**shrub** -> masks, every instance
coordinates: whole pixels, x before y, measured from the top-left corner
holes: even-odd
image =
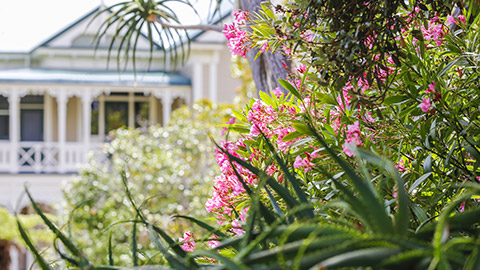
[[[476,269],[480,267],[478,222],[480,190],[479,179],[480,90],[478,86],[478,35],[480,18],[475,0],[457,7],[441,1],[426,2],[375,1],[300,1],[273,8],[265,5],[258,14],[236,13],[234,24],[225,28],[230,46],[241,55],[252,46],[259,47],[265,54],[272,50],[283,50],[299,63],[288,79],[279,82],[290,94],[274,88],[270,94],[260,92],[260,99],[253,99],[243,110],[234,112],[236,119],[228,123],[229,132],[239,133],[241,137],[219,142],[215,153],[221,172],[215,179],[213,196],[206,203],[207,210],[216,214],[217,228],[193,218],[187,218],[210,233],[202,237],[188,231],[178,242],[170,237],[164,230],[148,221],[145,211],[134,202],[137,195],[128,188],[126,193],[137,221],[148,230],[152,241],[174,269],[220,268],[234,269],[327,268],[394,269]],[[450,7],[455,9],[455,17],[450,15]],[[208,241],[212,248],[205,248]]]

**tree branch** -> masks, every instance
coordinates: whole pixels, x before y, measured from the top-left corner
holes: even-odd
[[[222,32],[224,26],[206,24],[190,25],[186,25],[172,24],[161,20],[157,18],[156,19],[155,21],[159,23],[162,27],[167,28],[177,29],[186,30],[196,30],[211,31]]]

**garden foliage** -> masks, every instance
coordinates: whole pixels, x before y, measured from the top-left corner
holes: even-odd
[[[202,235],[187,230],[178,241],[146,217],[151,210],[138,206],[139,195],[126,184],[126,194],[135,224],[149,232],[150,239],[173,269],[217,268],[224,269],[317,269],[346,267],[384,269],[480,269],[479,209],[480,189],[480,98],[478,61],[480,53],[480,20],[478,4],[474,0],[455,4],[438,1],[373,1],[298,1],[275,7],[265,5],[257,15],[236,11],[233,24],[226,26],[224,32],[233,53],[242,56],[255,45],[263,53],[282,50],[298,63],[289,80],[281,80],[280,84],[290,92],[287,96],[279,89],[273,89],[269,94],[261,92],[259,99],[253,99],[226,124],[229,133],[241,134],[239,139],[219,141],[215,153],[221,172],[215,178],[212,195],[204,206],[215,216],[218,226],[214,227],[197,219],[184,217],[210,233]],[[94,267],[86,258],[83,264],[76,260],[76,266]],[[131,253],[136,254],[136,241]]]
[[[122,173],[128,178],[127,185],[149,221],[158,224],[170,234],[177,235],[190,228],[192,223],[172,217],[178,214],[206,217],[204,206],[214,177],[218,172],[213,153],[213,147],[210,136],[220,137],[222,129],[218,125],[227,121],[232,107],[223,105],[215,105],[207,101],[201,101],[194,104],[192,108],[182,107],[173,112],[170,123],[175,123],[166,127],[154,126],[144,130],[138,129],[119,129],[110,134],[111,141],[103,147],[102,152],[91,156],[89,162],[76,178],[63,189],[67,203],[65,207],[70,214],[68,218],[68,234],[73,237],[86,254],[98,264],[108,264],[108,246],[113,245],[114,258],[117,265],[129,265],[132,261],[129,251],[132,235],[136,235],[139,255],[138,264],[151,263],[150,259],[158,257],[158,253],[149,239],[146,228],[139,226],[135,228],[131,221],[135,219],[125,194],[125,190]]]

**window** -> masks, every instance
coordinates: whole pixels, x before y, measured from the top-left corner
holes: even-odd
[[[144,127],[148,126],[149,114],[149,103],[147,102],[135,102],[135,128]]]
[[[93,101],[91,104],[91,134],[98,134],[99,132],[99,109],[100,111],[99,105],[99,101]]]
[[[21,99],[20,104],[20,137],[21,141],[43,141],[43,114],[44,110],[43,106],[44,100],[44,95],[27,95]]]
[[[9,105],[8,100],[6,97],[0,96],[0,140],[8,140],[9,138]]]
[[[111,131],[123,127],[133,127],[137,128],[149,126],[149,115],[150,111],[149,96],[146,96],[142,93],[116,92],[112,92],[109,96],[103,95],[91,103],[91,135],[100,135],[100,139]]]
[[[105,104],[105,130],[106,134],[113,130],[124,127],[128,127],[128,102],[114,102],[107,101]]]

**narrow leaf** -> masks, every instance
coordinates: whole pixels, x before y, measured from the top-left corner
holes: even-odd
[[[38,264],[42,270],[51,270],[50,266],[48,264],[44,259],[38,252],[30,239],[30,238],[25,230],[21,224],[21,223],[17,216],[17,225],[21,236],[25,243],[31,251],[36,259],[36,260]]]

